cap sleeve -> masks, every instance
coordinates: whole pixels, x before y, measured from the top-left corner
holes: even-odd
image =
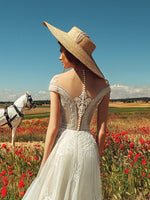
[[[60,91],[58,87],[56,86],[58,85],[51,85],[50,83],[49,87],[49,91],[53,92],[60,93]]]
[[[58,90],[57,85],[54,84],[57,83],[58,79],[58,75],[55,75],[51,80],[49,86],[49,91],[53,91],[58,93]]]

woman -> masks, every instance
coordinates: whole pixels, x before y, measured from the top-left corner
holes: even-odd
[[[99,163],[99,157],[102,151],[104,144],[109,98],[110,88],[108,83],[94,61],[91,55],[95,48],[95,44],[90,40],[89,36],[78,28],[74,27],[67,33],[62,31],[47,23],[43,21],[43,23],[57,39],[60,45],[60,50],[61,54],[59,58],[65,69],[71,69],[68,71],[54,76],[50,83],[51,108],[49,125],[48,126],[42,163],[37,177],[33,182],[27,191],[23,199],[24,200],[101,200],[101,189]],[[97,135],[97,140],[95,140],[90,131],[90,123],[94,112],[96,108],[98,108]]]

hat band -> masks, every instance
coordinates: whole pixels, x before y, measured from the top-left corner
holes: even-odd
[[[89,37],[85,32],[81,31],[81,33],[80,31],[76,38],[75,42],[78,44],[84,39],[82,38],[88,37],[89,39]]]

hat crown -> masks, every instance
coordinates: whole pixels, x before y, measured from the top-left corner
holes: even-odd
[[[73,27],[68,33],[69,37],[73,39],[71,40],[75,40],[73,41],[78,45],[89,55],[93,54],[92,53],[96,47],[96,46],[92,41],[87,34],[78,28],[77,27]]]

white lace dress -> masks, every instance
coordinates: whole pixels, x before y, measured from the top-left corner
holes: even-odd
[[[54,147],[45,164],[40,176],[37,176],[28,189],[26,193],[23,198],[23,200],[101,200],[101,188],[100,173],[99,158],[98,147],[93,136],[90,131],[90,122],[92,118],[94,112],[96,108],[102,100],[105,95],[111,91],[109,86],[104,89],[93,99],[88,98],[84,90],[80,96],[74,99],[73,99],[67,91],[63,88],[57,85],[55,81],[56,75],[52,80],[50,86],[50,91],[54,91],[58,93],[60,97],[61,107],[61,115],[59,131],[57,135]],[[81,106],[81,102],[84,104]]]

